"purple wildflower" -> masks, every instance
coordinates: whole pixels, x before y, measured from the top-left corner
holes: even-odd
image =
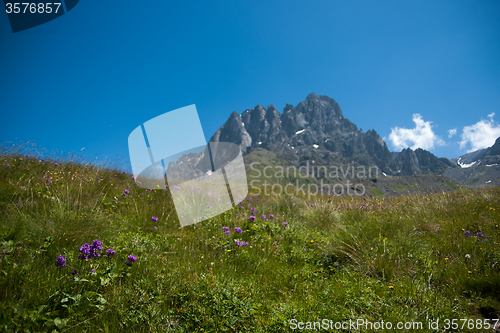
[[[309,206],[313,207],[316,205],[312,204]]]
[[[97,181],[101,181],[102,179],[98,177],[97,180]]]
[[[115,251],[110,248],[106,251],[106,255],[111,256],[115,254]]]
[[[60,165],[58,163],[54,163],[54,164],[56,167]]]
[[[470,237],[470,233],[472,233],[468,230],[466,230],[465,232],[464,230],[464,234],[468,239]]]
[[[130,185],[127,185],[127,188],[130,188]]]
[[[154,216],[150,219],[152,219],[152,221],[156,222],[160,219],[158,217]]]
[[[269,217],[270,219],[274,218],[274,214],[270,214]]]
[[[78,275],[78,271],[77,273],[76,268],[74,271],[69,274],[74,275]]]
[[[92,269],[91,272],[91,274],[95,274],[96,273],[94,269]]]
[[[264,214],[262,214],[260,218],[263,220],[266,219],[266,215]]]
[[[242,233],[242,229],[239,227],[235,227],[235,232],[238,233]]]
[[[88,259],[91,252],[91,247],[89,243],[86,243],[80,247],[79,252],[83,254],[79,256],[79,258],[84,259]]]
[[[213,207],[209,206],[211,205],[207,205],[207,209],[208,207],[209,209]]]
[[[6,165],[8,166],[6,167],[10,169],[12,167],[10,165]]]
[[[250,210],[253,212],[257,211],[256,210],[255,206],[254,208],[253,206]]]
[[[255,215],[254,217],[253,215],[248,218],[251,220],[249,221],[254,222],[256,218],[255,219]]]
[[[223,227],[223,232],[226,234],[231,234],[231,230],[230,232],[229,227]]]
[[[152,227],[155,229],[157,229],[157,226]]]
[[[126,171],[123,171],[123,174],[126,174]]]
[[[92,247],[97,250],[101,250],[102,248],[102,241],[100,241],[97,239],[96,238],[93,242]]]
[[[96,252],[102,249],[102,242],[97,239],[95,240],[94,240],[92,244],[86,243],[80,247],[79,252],[83,254],[78,257],[82,259],[87,259],[90,257],[100,257],[100,253]]]
[[[244,241],[240,241],[236,240],[235,243],[236,246],[244,247],[248,245],[248,243]]]
[[[283,222],[283,226],[286,227],[288,226],[288,223],[287,222]]]
[[[56,267],[64,267],[66,265],[66,261],[65,258],[61,255],[59,255],[56,260]]]
[[[239,206],[239,209],[243,209],[243,206]]]

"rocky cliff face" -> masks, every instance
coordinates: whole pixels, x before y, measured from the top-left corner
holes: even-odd
[[[389,152],[387,145],[374,129],[364,132],[345,117],[339,104],[332,98],[311,93],[295,107],[287,104],[281,113],[271,104],[267,109],[260,105],[245,111],[240,115],[236,112],[232,113],[227,121],[213,136],[210,141],[215,142],[229,142],[237,144],[243,152],[247,154],[259,148],[272,152],[280,159],[291,165],[302,166],[308,163],[318,166],[339,166],[354,165],[370,167],[377,166],[383,176],[411,176],[431,174],[447,176],[461,183],[478,187],[500,183],[500,137],[492,147],[467,154],[453,160],[437,157],[424,149],[404,149],[399,153]]]
[[[447,168],[458,168],[457,164],[446,158],[439,158],[427,151],[419,148],[414,151],[408,148],[401,151],[394,160],[394,163],[397,169],[396,175],[411,175],[434,174],[442,174]]]
[[[440,159],[428,152],[420,149],[414,152],[410,149],[406,149],[396,159],[388,149],[387,145],[375,130],[370,130],[365,133],[345,117],[339,104],[332,98],[311,93],[295,107],[287,104],[281,114],[271,104],[267,109],[260,105],[245,111],[240,115],[234,111],[227,121],[214,135],[210,141],[232,142],[239,145],[242,150],[247,153],[256,148],[261,148],[269,150],[294,165],[302,165],[308,160],[314,160],[316,165],[343,164],[355,163],[359,165],[376,166],[384,173],[388,175],[416,175],[442,172],[446,167],[456,167],[456,164],[446,159]]]
[[[472,188],[480,188],[496,186],[500,186],[500,137],[495,140],[494,145],[488,148],[478,150],[453,159],[453,162],[460,166],[459,168],[445,170],[442,174],[445,176],[455,180]]]
[[[276,153],[293,164],[300,165],[304,159],[317,157],[325,162],[349,163],[356,162],[363,165],[377,165],[384,173],[393,174],[393,159],[385,143],[375,130],[371,130],[365,133],[345,117],[338,103],[330,97],[311,94],[295,107],[291,105],[285,106],[283,113],[279,113],[274,106],[270,105],[267,109],[260,105],[243,112],[241,116],[234,111],[227,121],[214,135],[210,141],[223,141],[238,144],[243,151],[247,152],[255,148],[264,148]]]

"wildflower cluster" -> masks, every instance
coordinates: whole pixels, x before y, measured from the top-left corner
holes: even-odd
[[[66,265],[66,261],[64,257],[61,255],[60,254],[56,260],[56,267],[64,267]]]
[[[229,227],[223,227],[223,231],[224,233],[229,235],[230,233],[231,235],[231,230],[230,232]]]
[[[476,238],[477,237],[479,241],[484,241],[490,238],[488,237],[490,236],[485,236],[483,233],[479,232],[477,232],[476,234]]]
[[[236,246],[245,247],[249,244],[248,243],[244,241],[235,240],[235,244]]]
[[[475,235],[477,237],[478,241],[480,241],[482,242],[489,239],[490,238],[489,236],[485,236],[482,232],[478,231]],[[469,230],[465,230],[464,232],[464,236],[467,238],[471,237],[471,232]]]
[[[102,250],[102,242],[97,239],[95,240],[94,240],[92,244],[88,243],[86,243],[80,247],[79,252],[83,254],[78,257],[82,259],[87,259],[91,257],[100,257],[100,255],[98,251]]]
[[[101,253],[98,252],[103,249],[102,245],[102,241],[96,239],[91,243],[86,243],[82,245],[79,249],[80,254],[78,258],[85,259],[101,257]],[[59,255],[56,259],[55,263],[56,267],[62,267],[66,266],[66,260],[63,255]],[[109,257],[114,256],[116,253],[114,249],[108,248],[103,254]],[[132,266],[130,265],[138,259],[134,256],[129,254],[128,258],[129,262],[125,262],[128,266]],[[78,275],[78,272],[74,269],[73,272],[70,272],[71,275]],[[91,274],[96,274],[95,270],[92,270]]]
[[[133,262],[134,262],[138,259],[133,255],[130,255],[126,258],[130,261],[128,262],[129,261],[125,261],[125,264],[129,266],[132,266]]]

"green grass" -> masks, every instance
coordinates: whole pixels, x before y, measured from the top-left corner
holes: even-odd
[[[477,310],[489,307],[500,308],[499,188],[479,191],[461,191],[424,196],[362,198],[331,196],[270,196],[250,197],[235,209],[197,224],[180,229],[169,191],[148,191],[136,185],[130,175],[114,170],[81,165],[70,162],[39,161],[19,155],[3,154],[0,160],[0,332],[165,332],[290,332],[290,320],[309,322],[324,320],[343,321],[359,318],[375,322],[422,322],[426,332],[428,320],[440,320],[442,332],[445,319],[483,319]],[[85,260],[78,258],[80,246],[95,239],[103,241],[103,251],[111,247],[117,254]],[[274,219],[249,221],[251,206],[256,208],[255,216],[274,214]],[[66,267],[55,267],[55,261],[60,254],[66,258]],[[139,259],[130,266],[124,264],[130,253]],[[234,240],[248,241],[248,247],[234,247]],[[465,328],[455,332],[477,332],[482,330]],[[231,235],[224,234],[221,227],[230,227]],[[242,234],[235,233],[234,227],[242,227]],[[469,238],[463,234],[467,229],[472,233]],[[481,231],[488,239],[475,235]],[[124,189],[131,192],[123,197]]]
[[[447,185],[455,190],[462,190],[462,187],[452,182],[447,182]]]
[[[399,184],[395,185],[391,185],[390,187],[396,190],[403,191],[405,191],[407,189],[407,185]]]
[[[384,196],[382,191],[374,186],[370,188],[370,190],[374,196],[381,197],[383,197]]]

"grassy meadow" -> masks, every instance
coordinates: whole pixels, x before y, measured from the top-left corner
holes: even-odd
[[[500,188],[477,191],[466,190],[423,196],[357,198],[319,195],[309,197],[254,195],[255,189],[233,210],[197,224],[180,229],[169,191],[144,189],[138,186],[132,176],[119,170],[64,160],[42,160],[15,152],[4,152],[0,157],[0,332],[266,332],[315,331],[296,327],[302,321],[305,328],[315,322],[343,322],[351,320],[392,323],[393,330],[380,329],[376,332],[487,332],[485,317],[495,318],[500,308]],[[332,326],[318,331],[343,332],[375,332],[367,326],[336,329]],[[395,329],[397,322],[422,324],[422,330],[417,326]],[[438,321],[439,328],[429,328],[429,323]],[[450,325],[455,318],[457,326]]]

